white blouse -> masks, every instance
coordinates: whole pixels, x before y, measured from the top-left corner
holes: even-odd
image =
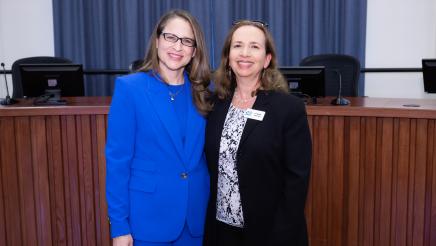
[[[237,108],[231,104],[228,111],[225,121],[221,138],[219,154],[218,167],[217,209],[216,219],[224,223],[234,226],[243,228],[244,224],[242,206],[240,197],[238,176],[236,166],[237,151],[239,146],[239,144],[247,119],[244,115],[245,110]]]

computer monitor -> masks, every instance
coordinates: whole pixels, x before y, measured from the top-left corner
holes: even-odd
[[[84,96],[84,87],[83,70],[81,64],[57,63],[55,64],[20,64],[20,71],[22,88],[24,97],[38,97],[45,94],[49,91],[56,91],[60,90],[60,96],[68,97],[69,96]]]
[[[430,93],[436,93],[436,59],[422,59],[423,78],[424,84],[424,91]]]
[[[279,69],[287,81],[290,89],[291,93],[301,96],[310,98],[323,97],[325,96],[325,66],[296,66],[294,67],[280,67]]]

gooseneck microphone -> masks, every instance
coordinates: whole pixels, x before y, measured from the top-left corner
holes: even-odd
[[[341,94],[342,86],[342,76],[339,70],[335,69],[331,71],[335,72],[338,75],[339,83],[338,97],[332,100],[331,104],[336,105],[349,105],[350,103],[350,101],[345,98],[343,98]]]
[[[17,101],[11,98],[9,93],[8,86],[7,78],[6,74],[5,65],[4,63],[1,63],[2,69],[3,67],[4,78],[6,86],[6,95],[5,99],[1,100],[0,103],[2,105],[11,105],[17,103]]]

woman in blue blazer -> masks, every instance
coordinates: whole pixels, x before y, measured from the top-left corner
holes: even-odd
[[[207,103],[209,79],[209,69],[205,46],[204,37],[196,20],[187,12],[180,10],[173,10],[164,15],[157,24],[150,39],[148,50],[144,64],[140,72],[118,78],[109,113],[106,152],[107,171],[106,182],[106,192],[113,245],[180,245],[201,245],[207,203],[209,192],[209,178],[203,151],[205,130],[205,116],[212,106]]]

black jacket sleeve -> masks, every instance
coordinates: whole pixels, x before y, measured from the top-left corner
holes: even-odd
[[[275,215],[271,238],[271,245],[308,245],[307,232],[304,211],[308,188],[311,164],[312,146],[310,133],[304,104],[298,100],[293,101],[294,107],[288,112],[284,130],[284,159],[283,163],[284,167],[284,190]]]

